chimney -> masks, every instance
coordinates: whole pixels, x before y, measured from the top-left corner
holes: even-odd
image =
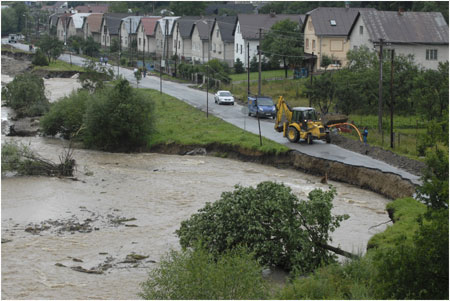
[[[271,17],[275,17],[276,15],[277,14],[273,11],[270,11],[270,15]]]
[[[400,6],[399,6],[398,10],[398,14],[399,16],[403,15],[404,11],[404,7]]]
[[[351,2],[347,1],[345,3],[345,8],[348,9],[350,8],[350,3]]]

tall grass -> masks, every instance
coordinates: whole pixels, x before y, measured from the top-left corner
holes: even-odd
[[[247,132],[212,115],[207,118],[205,113],[175,98],[162,94],[155,90],[145,89],[145,93],[154,101],[155,131],[152,135],[148,145],[150,147],[160,144],[164,144],[175,143],[183,145],[206,145],[214,143],[219,143],[272,154],[289,151],[288,148],[273,141],[265,138],[262,139],[262,146],[260,146],[259,136]]]
[[[34,69],[37,70],[57,71],[73,71],[82,72],[84,71],[83,67],[78,66],[74,64],[70,65],[72,64],[59,60],[55,60],[57,61],[53,61],[47,66],[35,66]]]
[[[263,71],[261,72],[261,76],[262,80],[264,80],[276,78],[283,78],[285,77],[285,73],[284,69],[280,69],[282,70],[275,70]],[[231,80],[234,81],[247,81],[248,77],[248,73],[243,73],[239,74],[234,74],[230,75]],[[250,80],[258,80],[258,72],[250,72]],[[288,78],[292,79],[293,75],[293,70],[288,70]]]

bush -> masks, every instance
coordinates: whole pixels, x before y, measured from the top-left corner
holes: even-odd
[[[333,262],[334,257],[321,247],[330,240],[329,232],[333,231],[346,216],[331,216],[332,202],[335,192],[334,187],[326,192],[315,189],[308,195],[309,201],[299,201],[289,187],[272,182],[261,182],[256,188],[236,186],[234,192],[224,192],[219,200],[213,203],[208,203],[188,220],[182,222],[180,229],[175,232],[180,238],[180,243],[183,248],[193,247],[200,241],[208,251],[217,256],[222,253],[241,245],[246,245],[255,255],[262,264],[276,266],[304,273],[309,272],[324,263]]]
[[[2,98],[6,100],[5,104],[15,110],[18,117],[35,116],[40,116],[49,110],[49,103],[45,95],[45,88],[43,79],[30,73],[24,73],[15,77],[13,81],[6,85],[2,90]]]
[[[38,49],[32,61],[32,64],[36,66],[48,66],[49,64],[49,63],[46,56],[45,55],[40,49]]]
[[[84,117],[85,131],[83,136],[86,146],[93,147],[105,150],[124,151],[129,151],[146,145],[152,130],[153,120],[151,114],[153,110],[153,103],[150,99],[146,98],[142,92],[138,90],[132,89],[127,80],[121,79],[114,87],[98,90],[87,105],[85,119]]]
[[[240,74],[245,72],[244,67],[242,61],[238,58],[234,64],[234,70],[236,74]]]
[[[68,139],[78,132],[82,126],[84,116],[86,109],[86,104],[91,96],[87,90],[78,90],[80,91],[70,93],[70,96],[65,97],[52,105],[49,112],[41,118],[40,123],[44,134],[53,136],[59,133],[61,133],[65,139]]]
[[[146,282],[142,283],[142,293],[139,295],[145,299],[169,299],[173,300],[182,299],[202,300],[206,299],[215,300],[264,299],[267,295],[266,284],[262,277],[262,269],[256,261],[251,256],[246,249],[239,249],[224,253],[217,261],[208,251],[201,248],[197,248],[194,250],[188,250],[180,252],[172,251],[159,263],[158,267],[153,270],[149,273],[149,278]]]

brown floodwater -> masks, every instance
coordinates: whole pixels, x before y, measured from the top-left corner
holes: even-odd
[[[328,185],[320,184],[320,178],[295,171],[209,156],[181,156],[146,153],[134,154],[109,153],[76,149],[74,155],[77,162],[76,180],[44,177],[2,177],[1,189],[2,261],[2,299],[136,299],[140,289],[139,284],[145,280],[148,272],[168,250],[180,248],[174,231],[179,228],[181,221],[187,219],[207,202],[218,200],[222,191],[232,191],[234,185],[253,186],[262,181],[277,181],[288,185],[300,199],[306,199],[309,192],[316,188],[328,189]],[[333,245],[352,252],[363,253],[370,236],[384,230],[386,226],[371,227],[389,220],[385,207],[389,200],[377,194],[350,185],[329,181],[337,190],[333,213],[338,214],[348,213],[350,217],[333,235]],[[11,138],[2,136],[2,143],[8,140],[17,140],[29,146],[45,157],[57,161],[64,142],[58,139],[40,138]],[[87,270],[104,267],[103,274],[90,274],[71,269],[72,266]],[[91,225],[87,231],[63,226],[83,223]],[[131,253],[149,257],[136,261],[127,260]]]

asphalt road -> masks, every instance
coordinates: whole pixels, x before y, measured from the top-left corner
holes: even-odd
[[[298,143],[291,143],[280,133],[274,131],[274,122],[270,119],[260,119],[261,131],[263,136],[305,154],[312,156],[340,162],[350,165],[358,166],[362,166],[400,175],[402,178],[407,179],[416,184],[421,184],[419,177],[408,172],[373,158],[341,148],[333,144],[327,144],[322,141],[314,141],[314,145],[309,145],[302,141]],[[256,118],[247,116],[246,107],[236,104],[234,106],[226,105],[218,105],[214,103],[214,95],[209,92],[208,101],[208,113],[216,116],[234,125],[253,133],[258,134],[258,123]],[[206,112],[207,108],[207,92],[189,88],[187,84],[182,84],[162,80],[162,92],[177,98],[201,110]],[[139,87],[160,90],[160,79],[155,76],[148,76],[139,81]],[[108,65],[112,68],[115,74],[118,72],[132,83],[136,84],[136,80],[132,71],[127,69]],[[84,64],[84,59],[73,55],[62,54],[59,59],[81,66]],[[28,50],[28,45],[18,43],[12,45],[21,49]],[[1,43],[8,43],[4,38]]]

